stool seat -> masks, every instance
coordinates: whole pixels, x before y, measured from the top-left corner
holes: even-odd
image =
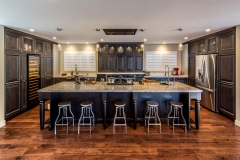
[[[126,103],[122,101],[117,101],[113,104],[117,107],[122,107],[126,105]]]
[[[177,107],[182,107],[183,105],[183,103],[179,102],[170,101],[170,104]]]
[[[146,102],[148,106],[157,107],[159,104],[155,101],[148,101]]]
[[[83,103],[82,101],[80,105],[84,107],[92,105],[94,103],[91,101],[83,101]]]
[[[64,102],[60,102],[58,105],[58,107],[62,107],[71,105],[71,101],[62,101]]]

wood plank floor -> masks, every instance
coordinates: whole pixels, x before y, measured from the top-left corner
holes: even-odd
[[[201,108],[201,123],[199,131],[193,129],[185,136],[183,127],[175,127],[175,134],[171,135],[172,127],[169,127],[165,124],[162,125],[162,134],[160,135],[154,127],[150,127],[150,134],[148,135],[145,131],[143,124],[138,124],[138,129],[134,130],[131,124],[128,125],[128,134],[124,135],[122,127],[117,127],[115,136],[112,133],[112,124],[105,130],[102,129],[102,124],[97,124],[94,128],[93,133],[89,135],[89,127],[82,128],[80,136],[77,133],[77,126],[71,127],[69,129],[69,135],[66,134],[66,128],[61,126],[57,128],[57,135],[52,131],[45,130],[41,131],[39,125],[39,106],[7,122],[6,126],[0,128],[0,159],[59,159],[104,159],[108,160],[117,159],[182,159],[188,159],[192,160],[197,159],[202,159],[206,160],[211,159],[215,160],[232,159],[240,160],[240,128],[234,125],[234,122],[231,121],[218,114],[208,111],[207,109]]]

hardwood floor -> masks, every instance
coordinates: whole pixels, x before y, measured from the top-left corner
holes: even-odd
[[[240,128],[234,125],[234,122],[231,121],[218,114],[211,112],[206,109],[201,107],[201,123],[199,132],[193,128],[186,136],[183,127],[175,127],[175,134],[171,135],[172,127],[168,127],[166,124],[162,124],[162,134],[160,135],[154,127],[150,127],[150,134],[148,135],[145,131],[143,124],[138,124],[138,129],[134,131],[133,126],[134,125],[128,124],[128,133],[126,136],[122,127],[117,127],[115,136],[112,133],[112,124],[105,130],[102,129],[102,124],[97,124],[90,136],[88,127],[81,128],[81,134],[77,135],[77,125],[69,127],[69,135],[66,134],[66,127],[57,127],[57,135],[54,135],[54,131],[40,130],[39,121],[39,107],[35,107],[27,112],[7,122],[6,126],[0,128],[0,159],[59,159],[104,159],[108,160],[117,159],[182,159],[188,159],[192,160],[197,159],[203,159],[205,160],[212,159],[216,160],[221,159],[235,159],[240,160]]]

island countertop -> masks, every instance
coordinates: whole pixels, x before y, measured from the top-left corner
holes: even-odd
[[[179,82],[175,82],[175,85],[169,85],[171,86],[165,85],[161,85],[158,83],[150,83],[142,85],[137,82],[134,82],[134,85],[105,85],[101,85],[101,82],[97,82],[96,84],[84,84],[83,82],[80,84],[75,84],[75,82],[61,82],[54,85],[38,90],[38,92],[202,92],[202,90]]]

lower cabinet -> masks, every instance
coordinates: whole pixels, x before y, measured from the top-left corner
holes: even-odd
[[[53,84],[55,84],[65,81],[75,81],[75,79],[67,79],[64,77],[62,78],[53,78]]]
[[[193,78],[189,77],[188,80],[188,85],[195,87],[195,78]]]
[[[18,82],[17,83],[6,85],[6,119],[7,119],[13,115],[17,113],[21,110],[20,105],[20,86]]]
[[[52,65],[52,61],[53,61],[52,57],[44,56],[42,56],[41,59],[41,84],[42,82],[41,87],[42,85],[41,89],[42,88],[49,86],[53,84],[52,81],[52,72],[53,74]]]
[[[218,104],[219,108],[218,109],[220,113],[222,113],[230,118],[230,119],[235,120],[235,86],[230,84],[225,84],[220,82],[218,86]]]

